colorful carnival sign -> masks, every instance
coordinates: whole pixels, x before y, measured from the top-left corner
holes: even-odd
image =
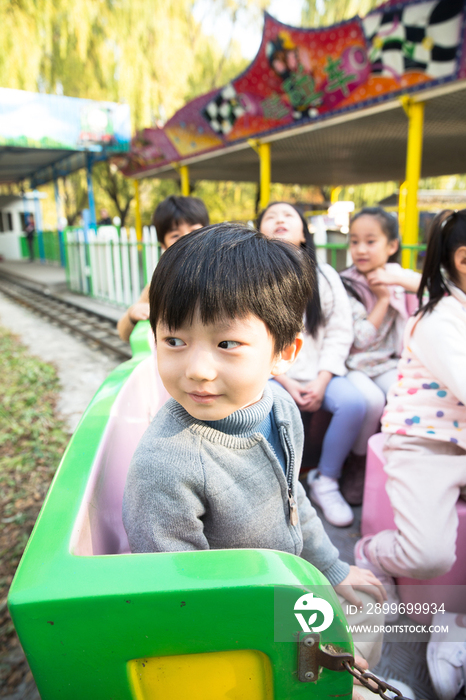
[[[29,92],[14,89],[0,88],[0,146],[12,146],[34,148],[101,151],[104,147],[110,151],[121,152],[129,149],[131,134],[129,105]]]
[[[387,3],[362,19],[358,17],[332,27],[316,29],[301,29],[282,24],[266,13],[261,45],[256,57],[246,71],[222,88],[197,98],[178,111],[161,130],[147,129],[132,143],[131,158],[122,163],[128,175],[229,145],[238,141],[322,119],[332,114],[366,107],[380,101],[464,76],[464,38],[465,0],[406,0],[397,4]]]

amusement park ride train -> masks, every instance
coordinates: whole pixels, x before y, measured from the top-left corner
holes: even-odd
[[[69,444],[38,519],[11,588],[9,602],[12,618],[43,700],[287,700],[310,698],[351,698],[353,681],[344,664],[352,662],[353,644],[337,597],[322,574],[302,558],[272,550],[219,550],[131,555],[120,512],[127,469],[138,441],[167,395],[157,374],[152,353],[147,345],[148,322],[139,324],[132,335],[133,358],[112,372],[91,402]],[[278,160],[283,182],[309,184],[309,152],[320,154],[320,143],[328,144],[317,169],[323,182],[360,182],[375,181],[374,170],[362,170],[354,180],[352,143],[341,149],[340,132],[320,128],[327,116],[335,115],[334,129],[345,129],[362,143],[365,165],[379,165],[372,149],[379,140],[384,149],[383,177],[399,180],[400,164],[390,151],[404,149],[404,137],[379,138],[381,123],[388,132],[392,122],[400,133],[406,131],[404,112],[408,113],[411,193],[405,209],[416,216],[416,193],[420,168],[424,98],[428,104],[426,120],[433,114],[430,131],[436,138],[426,176],[462,172],[463,150],[440,139],[444,132],[464,137],[462,93],[466,71],[464,45],[465,0],[426,2],[415,0],[390,0],[363,19],[356,18],[320,31],[288,27],[266,16],[262,45],[250,68],[214,94],[210,92],[179,110],[161,130],[146,130],[139,149],[137,139],[124,171],[127,176],[165,176],[170,168],[176,176],[183,160],[199,154],[198,170],[191,164],[193,176],[203,180],[208,149],[225,152],[224,171],[215,160],[216,177],[250,179],[250,160],[235,171],[239,146],[249,154],[250,138],[274,132],[274,150],[279,155],[292,148],[302,156],[300,169],[293,160]],[[259,151],[265,201],[270,174],[270,143],[262,143]],[[376,116],[370,130],[361,115],[359,136],[349,128],[349,117],[360,108]],[[297,136],[280,147],[278,139],[287,127]],[[453,111],[448,128],[440,129],[442,110]],[[182,180],[189,194],[189,180],[185,176]]]
[[[227,550],[131,555],[121,516],[123,489],[132,453],[154,414],[167,398],[147,342],[148,322],[143,322],[132,332],[133,359],[115,368],[92,400],[67,448],[14,579],[9,598],[10,612],[43,700],[61,698],[94,700],[177,700],[263,700],[337,696],[351,698],[353,680],[341,662],[352,661],[352,641],[337,597],[320,572],[302,558],[272,550]],[[279,629],[277,619],[285,620]]]

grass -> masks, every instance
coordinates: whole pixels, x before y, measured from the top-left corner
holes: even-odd
[[[56,404],[60,387],[55,368],[30,355],[17,338],[0,326],[0,558],[0,677],[1,695],[10,693],[24,678],[28,673],[27,665],[18,652],[19,643],[6,607],[7,593],[22,554],[54,474],[69,438],[65,425],[56,415]]]

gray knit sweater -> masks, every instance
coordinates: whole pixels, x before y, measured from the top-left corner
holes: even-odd
[[[235,412],[224,420],[209,424],[191,417],[180,404],[171,398],[155,417],[142,438],[133,457],[127,479],[123,503],[123,520],[132,552],[157,552],[239,548],[262,548],[278,550],[302,556],[322,572],[334,586],[339,583],[349,574],[349,566],[338,559],[338,550],[332,545],[298,478],[303,444],[303,430],[299,412],[290,395],[274,382],[268,382],[261,402]],[[269,442],[255,429],[264,419],[272,408],[287,462],[286,476]],[[297,502],[299,518],[294,526],[290,523],[290,506]]]

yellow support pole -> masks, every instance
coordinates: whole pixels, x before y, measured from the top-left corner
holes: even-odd
[[[330,198],[331,204],[338,202],[339,195],[341,191],[342,187],[338,186],[340,187],[336,187],[332,188]]]
[[[261,209],[265,209],[269,203],[270,199],[271,169],[271,150],[270,143],[260,143],[259,146],[260,172],[260,205]]]
[[[270,143],[264,143],[250,138],[247,143],[255,150],[259,157],[260,167],[260,196],[259,205],[261,210],[266,208],[269,203],[270,199],[271,169],[271,148]]]
[[[190,196],[189,170],[188,165],[179,165],[179,170],[181,182],[181,192],[183,196]]]
[[[418,206],[417,202],[418,196],[418,185],[421,172],[423,131],[424,103],[417,103],[410,101],[403,105],[408,114],[409,121],[406,168],[406,184],[407,188],[403,237],[402,241],[404,245],[416,245],[418,241]],[[411,254],[409,250],[402,250],[402,267],[410,267]]]
[[[142,241],[142,229],[140,207],[139,182],[135,178],[134,182],[135,198],[135,225],[137,241]]]
[[[403,238],[404,234],[405,224],[406,206],[407,188],[407,182],[405,180],[399,187],[398,213],[398,219],[400,236]]]

